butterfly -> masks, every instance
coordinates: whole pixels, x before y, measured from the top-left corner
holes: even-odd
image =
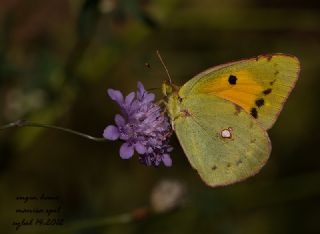
[[[258,173],[267,161],[271,152],[271,143],[267,131],[272,127],[281,111],[299,76],[300,66],[299,60],[294,56],[283,54],[267,54],[220,65],[208,69],[195,76],[181,87],[175,85],[170,81],[165,81],[162,86],[163,93],[166,97],[166,107],[172,126],[183,149],[190,163],[206,184],[213,187],[227,185],[243,180]]]

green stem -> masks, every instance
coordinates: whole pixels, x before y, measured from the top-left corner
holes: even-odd
[[[64,234],[66,232],[68,233],[73,232],[79,230],[94,228],[107,226],[109,225],[122,224],[126,224],[135,221],[141,220],[146,218],[151,215],[150,209],[147,207],[142,207],[137,209],[136,209],[131,212],[125,213],[118,215],[108,217],[98,218],[86,220],[78,221],[71,223],[67,224],[67,225],[63,230]]]
[[[28,121],[20,120],[1,126],[0,129],[0,131],[3,130],[11,128],[20,127],[33,127],[44,128],[53,129],[61,131],[70,133],[75,135],[80,136],[87,139],[98,142],[103,142],[107,140],[104,138],[94,137],[90,135],[83,133],[70,129],[53,125],[46,124],[42,124]]]
[[[131,214],[132,213],[124,213],[126,214],[121,214],[117,216],[107,217],[89,220],[86,220],[79,222],[72,223],[67,226],[66,227],[63,231],[66,232],[74,231],[78,230],[94,228],[111,225],[114,224],[120,224],[129,223],[134,220]]]

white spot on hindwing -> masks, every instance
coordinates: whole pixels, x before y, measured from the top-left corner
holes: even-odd
[[[229,128],[221,130],[221,134],[220,132],[222,138],[229,139],[233,138],[232,137],[232,129],[230,126]]]

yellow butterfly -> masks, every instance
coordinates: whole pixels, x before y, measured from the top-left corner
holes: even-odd
[[[299,75],[300,67],[299,60],[294,56],[283,54],[269,54],[216,66],[198,74],[181,87],[175,85],[168,81],[164,82],[162,88],[164,94],[167,98],[167,109],[173,128],[186,155],[192,166],[197,170],[204,182],[213,187],[231,184],[245,179],[259,172],[268,159],[271,151],[271,144],[267,132],[274,124],[288,96],[294,87]]]

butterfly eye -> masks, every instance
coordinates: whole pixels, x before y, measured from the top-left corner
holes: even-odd
[[[178,98],[179,103],[183,102],[182,101],[182,99],[179,95]]]

